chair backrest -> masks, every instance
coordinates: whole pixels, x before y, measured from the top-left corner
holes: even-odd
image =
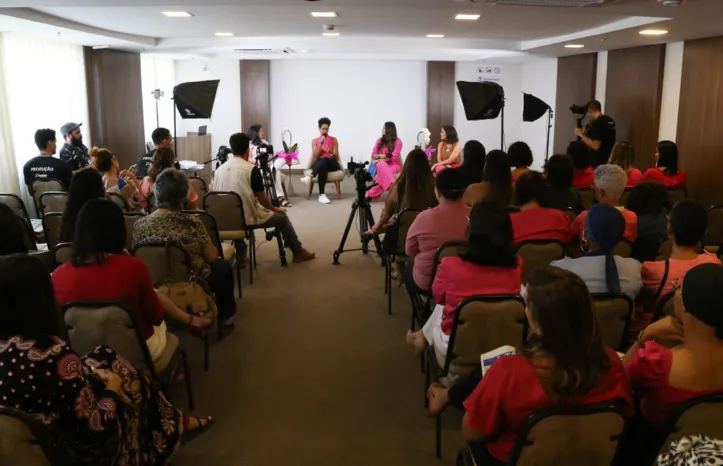
[[[113,202],[120,207],[123,212],[126,212],[131,210],[129,205],[125,198],[119,193],[112,192],[107,194],[108,198]]]
[[[215,219],[210,213],[203,211],[187,210],[182,212],[184,213],[199,218],[203,224],[212,242],[217,249],[219,254],[223,254],[222,242],[220,237],[220,233]]]
[[[0,202],[6,205],[11,208],[16,215],[24,219],[30,224],[30,217],[24,203],[21,198],[17,195],[10,193],[5,194],[0,194]]]
[[[622,240],[617,244],[613,250],[613,254],[622,258],[630,258],[632,254],[633,248],[632,243],[627,240]]]
[[[68,200],[68,193],[61,191],[47,191],[40,195],[40,208],[42,214],[53,213],[64,213]]]
[[[682,403],[675,408],[667,420],[664,430],[667,435],[660,452],[667,450],[672,442],[677,441],[686,436],[701,434],[716,439],[723,439],[723,403],[723,393],[717,393],[699,396]]]
[[[36,238],[31,223],[26,219],[20,216],[16,216],[16,218],[21,225],[24,233],[23,238],[23,242],[25,247],[29,250],[37,250]]]
[[[219,231],[237,231],[246,229],[246,225],[243,202],[241,198],[237,193],[229,192],[212,191],[206,194],[203,198],[203,210],[213,216],[217,223],[217,227]]]
[[[38,216],[42,216],[40,197],[43,193],[51,191],[67,191],[61,180],[48,178],[49,179],[39,179],[32,182],[28,187],[30,193],[34,203]]]
[[[133,242],[133,234],[135,223],[146,216],[142,213],[138,212],[124,212],[124,218],[126,230],[126,248],[129,252],[132,248]]]
[[[424,209],[403,209],[397,216],[397,221],[399,225],[396,248],[396,254],[403,255],[405,254],[406,240],[408,232],[415,219]]]
[[[568,217],[571,223],[573,223],[576,219],[578,215],[578,214],[573,207],[568,207],[564,209],[563,210],[563,211]]]
[[[624,349],[627,338],[627,333],[633,309],[633,303],[630,298],[624,295],[598,294],[592,294],[593,306],[599,323],[601,327],[604,344],[609,347],[617,350]]]
[[[480,355],[505,345],[514,345],[521,344],[524,340],[526,329],[525,306],[524,300],[519,295],[481,295],[470,297],[460,302],[455,311],[453,326],[450,333],[449,343],[444,365],[444,373],[466,374],[480,365]]]
[[[449,242],[445,243],[437,249],[435,256],[435,260],[433,264],[431,279],[430,283],[434,283],[434,279],[435,279],[438,268],[443,258],[447,257],[451,257],[458,256],[460,251],[467,243],[463,241],[456,241],[454,242]]]
[[[632,190],[632,188],[625,188],[625,189],[619,200],[619,205],[625,206],[631,194]]]
[[[49,213],[44,215],[42,221],[45,240],[48,246],[48,249],[52,249],[60,242],[60,238],[63,214],[59,213]]]
[[[609,466],[614,458],[620,437],[625,429],[627,420],[624,408],[611,403],[557,406],[535,413],[529,417],[522,428],[510,457],[509,465],[523,466],[544,465],[567,466]]]
[[[656,261],[660,261],[669,259],[672,253],[672,239],[665,239],[660,243],[656,257]]]
[[[668,195],[671,205],[673,205],[679,201],[688,197],[686,189],[678,188],[672,189],[667,189]]]
[[[583,189],[577,189],[580,196],[581,204],[581,210],[589,210],[597,201],[595,195],[594,190],[589,188]]]
[[[53,249],[53,254],[54,262],[56,267],[64,264],[70,262],[72,254],[72,243],[58,243]]]
[[[39,421],[28,414],[13,407],[0,405],[0,465],[45,466],[58,465],[58,461],[54,459],[54,453],[51,439],[49,434]]]
[[[517,253],[523,258],[523,266],[522,283],[527,283],[535,270],[549,264],[553,261],[561,259],[565,257],[566,246],[558,241],[550,240],[532,240],[519,243],[517,247]]]
[[[83,354],[90,352],[98,346],[108,346],[121,355],[138,369],[155,377],[155,368],[143,335],[132,313],[124,303],[109,301],[77,301],[66,304],[62,310],[71,346],[76,353]]]
[[[139,245],[135,246],[132,251],[132,255],[139,259],[146,265],[149,270],[154,286],[165,284],[170,274],[174,282],[189,282],[191,275],[191,257],[188,251],[179,243],[175,242],[171,242],[169,246],[171,250],[171,257],[170,272],[168,268],[165,242],[158,242]]]
[[[706,246],[719,246],[723,245],[723,206],[720,205],[709,207],[707,216],[708,220],[707,230],[702,243]]]
[[[189,178],[189,184],[194,188],[198,195],[199,199],[203,199],[208,192],[208,187],[206,182],[202,178],[195,176]]]

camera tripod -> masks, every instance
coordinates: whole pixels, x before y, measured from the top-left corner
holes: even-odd
[[[274,207],[280,207],[280,203],[276,194],[275,186],[273,176],[269,166],[270,163],[268,155],[257,157],[257,163],[261,172],[264,186],[267,196]],[[288,264],[286,257],[286,253],[280,231],[275,227],[272,232],[266,231],[266,240],[270,242],[275,236],[277,240],[279,250],[279,254],[282,266],[287,266]]]
[[[357,183],[357,197],[352,206],[352,209],[338,248],[333,254],[333,265],[339,265],[339,259],[341,254],[345,252],[361,251],[366,255],[369,251],[369,240],[362,237],[375,223],[371,209],[370,201],[366,196],[366,192],[372,187],[366,188],[366,181],[363,177],[367,173],[362,169],[354,175]],[[343,250],[352,226],[355,220],[358,216],[360,239],[363,247],[354,249]],[[373,235],[372,241],[374,241],[376,254],[381,257],[382,253],[381,241],[377,235]]]

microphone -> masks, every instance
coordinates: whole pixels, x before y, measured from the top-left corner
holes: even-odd
[[[326,138],[326,135],[323,135],[320,140],[320,145],[321,147],[324,143]]]

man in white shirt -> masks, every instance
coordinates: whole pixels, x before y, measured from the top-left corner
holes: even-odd
[[[303,248],[291,223],[284,209],[273,206],[265,192],[263,179],[260,169],[249,161],[250,151],[250,140],[244,133],[237,133],[231,136],[229,143],[234,156],[215,171],[212,191],[228,191],[236,193],[240,196],[243,202],[246,224],[255,229],[278,228],[287,246],[292,250],[294,264],[315,259],[315,254]]]

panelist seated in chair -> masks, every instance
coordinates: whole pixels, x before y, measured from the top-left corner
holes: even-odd
[[[331,202],[325,194],[325,188],[329,173],[342,170],[339,160],[339,146],[337,138],[328,135],[331,122],[329,118],[324,117],[318,120],[320,136],[312,140],[312,151],[311,176],[305,176],[300,180],[307,185],[316,177],[319,189],[319,202],[323,204],[328,204]]]
[[[233,192],[239,195],[242,199],[246,225],[250,228],[259,229],[270,228],[278,228],[286,245],[292,250],[294,264],[315,259],[315,254],[304,249],[289,218],[286,214],[286,210],[272,205],[265,191],[263,177],[260,169],[249,161],[250,151],[249,146],[250,140],[244,133],[236,133],[230,137],[229,144],[234,156],[216,170],[213,182],[212,191]]]
[[[155,212],[137,221],[134,226],[133,239],[134,247],[149,243],[164,243],[169,239],[181,243],[191,256],[191,273],[195,276],[204,279],[216,296],[219,319],[224,327],[231,327],[235,325],[236,304],[234,293],[234,284],[233,269],[230,263],[220,258],[220,253],[216,248],[210,238],[205,227],[200,219],[183,213],[184,207],[190,187],[187,176],[180,170],[170,168],[163,171],[154,182],[154,193],[158,208]]]
[[[155,151],[152,159],[152,163],[148,171],[148,175],[142,179],[138,193],[138,200],[142,208],[148,210],[148,198],[154,191],[154,184],[162,172],[167,169],[174,168],[175,160],[175,155],[172,149],[168,148],[162,148]],[[197,210],[199,197],[193,186],[189,185],[187,196],[185,200],[185,206],[186,210]]]
[[[69,189],[70,184],[73,174],[71,165],[67,162],[54,157],[57,150],[56,132],[51,129],[38,129],[35,134],[35,143],[39,150],[40,154],[26,162],[23,168],[23,173],[25,185],[29,187],[35,180],[50,179],[57,179],[63,183],[65,189]]]
[[[512,228],[508,208],[497,203],[483,201],[474,206],[470,215],[470,222],[466,246],[457,257],[446,257],[441,261],[432,286],[432,291],[437,305],[433,313],[420,331],[407,333],[407,343],[419,353],[433,343],[437,350],[446,355],[451,330],[457,305],[467,297],[478,295],[519,294],[524,260],[515,253]]]
[[[395,175],[400,172],[402,168],[400,158],[403,146],[402,140],[397,137],[397,130],[396,125],[392,122],[386,122],[383,127],[382,132],[382,136],[376,142],[372,152],[371,163],[369,170],[377,185],[368,191],[367,196],[373,200],[380,200],[383,194],[388,191],[395,181]]]
[[[571,240],[571,223],[567,215],[562,211],[550,208],[550,188],[545,178],[540,172],[528,170],[520,175],[516,183],[513,204],[521,210],[510,215],[513,227],[515,245],[524,241],[539,240],[557,241],[567,245]]]
[[[136,316],[154,361],[160,358],[166,345],[166,328],[163,318],[167,317],[186,325],[197,334],[213,323],[210,319],[190,315],[180,309],[164,296],[156,293],[147,267],[138,259],[124,253],[126,234],[124,218],[120,208],[111,201],[102,199],[90,200],[82,209],[77,221],[70,262],[62,265],[52,275],[57,300],[62,305],[75,301],[91,300],[100,301],[114,301],[126,303]]]
[[[25,255],[0,256],[0,300],[4,304],[0,315],[0,398],[3,405],[12,406],[40,420],[48,432],[58,464],[88,466],[119,464],[119,458],[125,458],[132,465],[136,457],[145,459],[143,464],[169,464],[183,441],[187,441],[201,433],[212,423],[214,419],[192,417],[173,407],[152,382],[120,355],[109,348],[99,347],[83,356],[77,355],[62,338],[66,332],[47,270],[38,259]]]
[[[437,156],[438,162],[432,165],[431,169],[436,176],[441,170],[448,168],[458,168],[461,164],[461,144],[459,141],[457,130],[451,125],[446,125],[441,128],[440,137],[441,141],[438,145],[437,150]]]

